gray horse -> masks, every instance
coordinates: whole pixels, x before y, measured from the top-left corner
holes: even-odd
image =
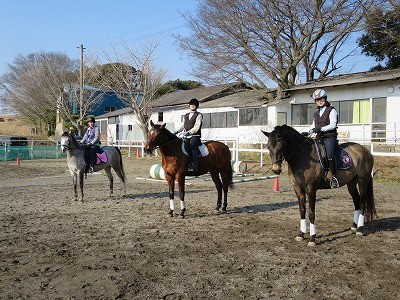
[[[83,201],[83,179],[87,165],[84,158],[85,149],[72,134],[65,132],[60,139],[61,152],[67,152],[67,163],[73,179],[74,191],[74,198],[76,202],[78,200],[77,183],[79,177],[79,182],[81,193],[81,197],[79,200]],[[117,147],[109,146],[105,146],[101,148],[107,156],[107,162],[94,166],[94,171],[98,171],[104,169],[110,182],[110,191],[109,196],[113,196],[113,177],[111,171],[112,167],[123,184],[123,197],[126,193],[126,176],[123,167],[121,151]]]

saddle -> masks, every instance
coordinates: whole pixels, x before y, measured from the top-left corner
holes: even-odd
[[[199,153],[200,153],[199,157],[204,157],[208,155],[209,153],[209,151],[207,147],[203,142],[199,147],[198,145]],[[187,156],[189,156],[188,151],[189,153],[189,149],[187,149],[186,144],[183,140],[182,142],[181,147],[182,148],[182,152]]]
[[[108,162],[108,158],[106,154],[102,149],[101,147],[96,147],[97,150],[95,154],[96,156],[96,165],[103,164],[101,163],[106,163]],[[89,158],[90,156],[90,148],[88,147],[86,149],[85,147],[85,152]]]
[[[337,166],[338,169],[342,169],[343,170],[351,168],[353,164],[352,159],[350,155],[346,150],[339,146],[336,146],[334,152],[335,159]],[[322,168],[325,170],[329,170],[329,163],[327,157],[325,145],[321,139],[314,139],[314,141],[318,155],[319,160]]]

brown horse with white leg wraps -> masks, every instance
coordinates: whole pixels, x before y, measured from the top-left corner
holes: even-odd
[[[315,215],[316,189],[321,189],[330,188],[329,184],[323,182],[325,170],[321,166],[315,144],[313,140],[301,134],[293,128],[286,125],[276,126],[272,132],[262,132],[268,137],[268,141],[267,145],[272,162],[272,169],[275,174],[280,174],[282,170],[281,167],[283,160],[287,160],[289,176],[294,186],[294,190],[297,196],[300,210],[300,233],[295,239],[299,241],[303,240],[306,229],[306,197],[308,198],[309,204],[310,238],[309,245],[314,247],[316,238]],[[348,191],[352,197],[355,208],[352,229],[357,231],[358,234],[362,234],[364,224],[364,220],[371,220],[376,215],[373,192],[373,179],[372,175],[373,165],[373,156],[365,147],[356,143],[349,142],[339,145],[351,156],[352,164],[348,169],[342,170],[338,170],[337,176],[340,186],[347,185]]]
[[[217,200],[217,205],[214,211],[219,212],[222,205],[222,213],[227,211],[227,199],[228,187],[233,187],[231,160],[231,154],[228,146],[218,141],[209,141],[204,144],[208,147],[209,154],[199,158],[199,167],[197,172],[188,172],[189,157],[183,152],[182,147],[183,141],[165,128],[165,124],[161,125],[156,125],[151,121],[151,126],[145,148],[146,153],[151,154],[156,147],[160,150],[162,157],[162,164],[169,187],[170,206],[169,215],[173,217],[174,205],[174,194],[175,180],[178,180],[179,195],[181,202],[180,216],[184,218],[186,209],[185,200],[185,175],[198,176],[209,172],[216,187],[218,195]],[[222,191],[224,194],[224,200],[222,204]]]

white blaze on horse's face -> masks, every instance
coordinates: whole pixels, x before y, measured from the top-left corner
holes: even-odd
[[[157,145],[154,145],[154,140],[157,135],[157,132],[153,127],[149,132],[147,141],[145,147],[145,152],[149,154],[151,154],[154,149]]]
[[[62,136],[60,139],[60,148],[63,153],[68,149],[69,143],[69,138],[66,136]]]

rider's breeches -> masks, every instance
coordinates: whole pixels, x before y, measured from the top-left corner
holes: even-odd
[[[325,137],[323,139],[325,146],[327,154],[327,156],[328,160],[332,160],[334,157],[334,151],[337,141],[336,137]]]

